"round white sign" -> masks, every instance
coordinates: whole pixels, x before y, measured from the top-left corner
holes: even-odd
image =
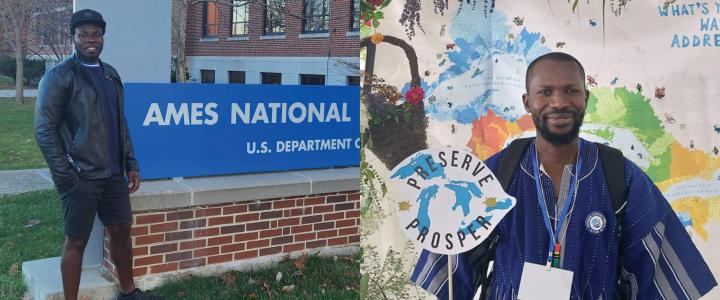
[[[390,193],[395,202],[399,222],[407,238],[428,251],[441,254],[457,254],[471,250],[485,240],[503,217],[515,206],[516,200],[503,191],[500,183],[484,162],[467,151],[447,148],[421,150],[405,159],[390,172]]]

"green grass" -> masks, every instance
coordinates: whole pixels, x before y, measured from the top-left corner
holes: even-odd
[[[35,98],[25,98],[25,105],[16,105],[13,98],[0,98],[0,140],[0,170],[9,170],[39,168],[45,168],[46,164],[39,149],[36,144],[34,136],[34,120]]]
[[[202,277],[193,277],[178,281],[171,282],[153,290],[154,294],[162,295],[169,299],[304,299],[359,299],[359,256],[335,259],[326,257],[309,257],[305,262],[302,277],[292,277],[292,273],[298,270],[292,261],[283,262],[271,269],[248,272],[230,272],[222,276]],[[283,291],[282,287],[295,285],[291,291]],[[277,282],[276,276],[279,271],[283,274],[281,281]],[[267,288],[262,287],[267,283]]]
[[[222,276],[192,277],[170,282],[155,289],[152,293],[164,295],[169,299],[350,299],[358,299],[359,275],[359,255],[352,257],[308,257],[305,261],[301,277],[291,275],[298,270],[293,261],[283,262],[272,268],[248,272],[229,272]],[[45,258],[60,256],[63,238],[61,205],[54,190],[45,190],[7,197],[0,199],[0,300],[11,299],[21,299],[26,291],[23,283],[21,266],[22,262]],[[288,292],[282,291],[283,286],[294,285],[294,289]],[[25,228],[30,220],[38,220],[39,224]],[[284,273],[280,282],[276,281],[277,272]],[[267,288],[263,288],[263,283],[267,283]],[[250,283],[251,277],[256,283]]]
[[[57,194],[53,189],[43,191],[31,192],[15,196],[0,198],[0,299],[22,299],[25,292],[21,268],[22,262],[39,259],[60,256],[63,238],[62,213]],[[23,227],[31,220],[37,220],[41,222],[29,228]]]

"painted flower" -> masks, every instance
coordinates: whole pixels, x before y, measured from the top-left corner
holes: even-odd
[[[367,3],[373,5],[373,6],[377,6],[381,5],[384,0],[366,0]]]
[[[422,88],[420,87],[413,87],[406,92],[405,97],[406,101],[414,105],[416,105],[422,102],[424,98],[424,92]]]
[[[384,37],[381,33],[377,32],[371,36],[371,42],[376,45],[382,43],[384,38]]]

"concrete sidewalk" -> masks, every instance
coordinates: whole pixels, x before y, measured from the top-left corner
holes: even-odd
[[[38,93],[38,89],[24,89],[23,94],[24,97],[37,97]],[[15,90],[13,89],[11,90],[0,90],[0,97],[15,97]]]
[[[0,197],[4,197],[23,193],[27,192],[54,188],[48,169],[11,170],[5,171],[0,171]]]

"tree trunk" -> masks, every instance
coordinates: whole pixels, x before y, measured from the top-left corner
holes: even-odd
[[[192,1],[184,0],[186,1],[180,1],[179,5],[178,18],[174,27],[173,37],[175,41],[176,50],[175,69],[175,74],[176,82],[183,83],[187,81],[186,75],[187,65],[185,48],[186,46],[186,33],[187,15]]]
[[[16,73],[15,77],[16,89],[16,103],[20,105],[24,104],[23,93],[24,83],[24,62],[26,51],[26,41],[27,37],[26,33],[27,19],[35,2],[29,1],[0,1],[4,16],[1,24],[5,27],[3,32],[15,54],[16,62]]]
[[[187,67],[184,38],[183,41],[182,45],[183,46],[178,49],[176,69],[176,78],[177,82],[183,83],[187,81],[186,74]]]
[[[16,35],[16,47],[15,51],[16,61],[16,74],[15,78],[16,96],[16,104],[20,105],[24,104],[23,92],[24,84],[24,59],[25,57],[24,44],[22,40],[22,36]]]
[[[24,67],[23,60],[24,57],[20,54],[16,52],[16,77],[15,81],[16,85],[15,84],[16,90],[16,104],[20,105],[24,104],[23,92],[24,84]]]

